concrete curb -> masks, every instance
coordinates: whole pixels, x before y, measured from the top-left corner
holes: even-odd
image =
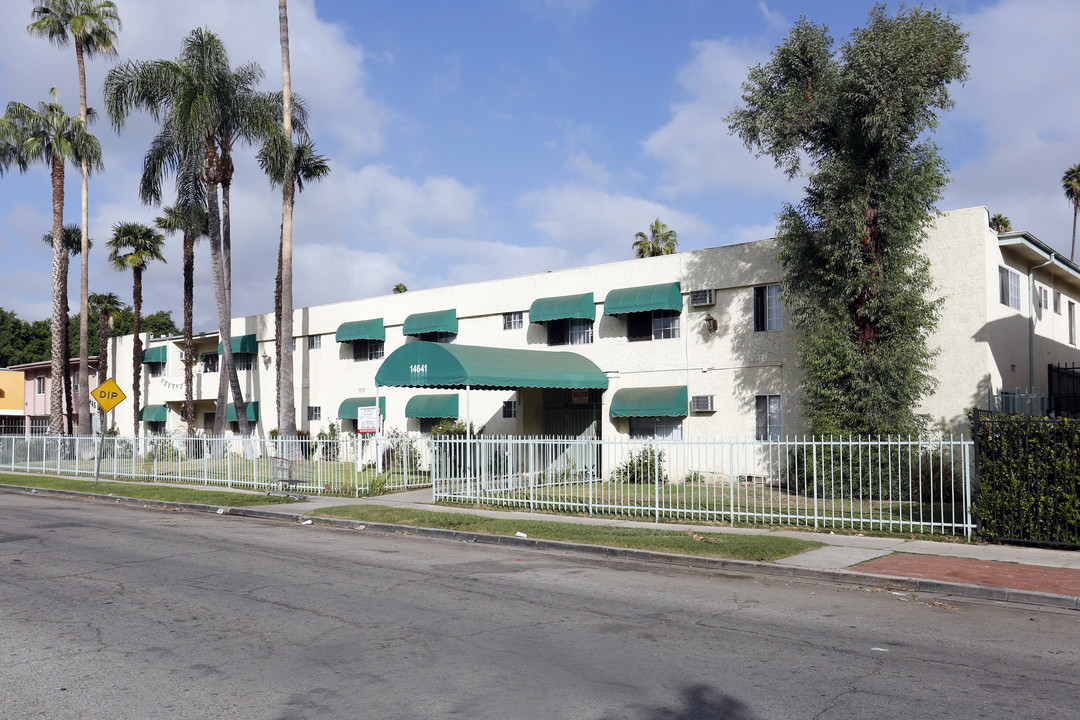
[[[309,520],[314,524],[344,529],[370,531],[388,534],[406,534],[428,538],[562,552],[611,560],[627,560],[636,562],[732,573],[747,573],[812,580],[821,580],[854,586],[870,586],[876,588],[947,595],[993,601],[1026,604],[1080,611],[1080,597],[927,579],[872,574],[842,569],[828,570],[787,566],[764,562],[705,557],[541,539],[494,535],[426,527],[400,525],[323,517],[319,515],[191,503],[151,500],[67,490],[57,490],[0,484],[0,492],[92,499],[153,508],[182,510],[240,517],[299,523]]]

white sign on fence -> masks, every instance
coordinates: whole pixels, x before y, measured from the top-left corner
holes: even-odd
[[[367,433],[376,433],[379,429],[379,409],[377,405],[374,406],[358,407],[357,432],[362,434]]]

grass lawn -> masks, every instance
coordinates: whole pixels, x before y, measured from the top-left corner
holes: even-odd
[[[22,475],[0,474],[0,484],[14,485],[35,488],[74,491],[128,497],[149,500],[202,504],[233,507],[287,503],[294,502],[291,498],[279,496],[268,496],[262,493],[241,493],[213,490],[201,490],[148,484],[144,482],[105,482],[39,475]]]
[[[823,543],[770,535],[708,534],[704,536],[718,540],[716,544],[696,540],[682,532],[636,528],[624,528],[540,520],[507,520],[468,514],[416,510],[375,505],[349,505],[320,509],[317,515],[362,521],[448,529],[469,532],[512,536],[519,531],[533,538],[693,555],[757,561],[772,561],[822,546]]]

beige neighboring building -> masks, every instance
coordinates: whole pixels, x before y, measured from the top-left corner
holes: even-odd
[[[441,416],[469,417],[489,434],[753,438],[764,435],[798,435],[808,431],[800,409],[801,386],[790,322],[779,297],[780,271],[773,239],[755,242],[309,307],[294,311],[297,428],[315,434],[336,422],[344,431],[356,430],[357,408],[381,400],[387,429],[423,432]],[[942,213],[932,229],[924,249],[932,263],[942,319],[931,343],[941,349],[937,361],[938,390],[920,408],[951,432],[965,431],[964,409],[987,406],[990,391],[1045,386],[1048,363],[1078,363],[1076,307],[1080,302],[1080,269],[1028,233],[993,234],[985,207]],[[259,435],[276,428],[273,313],[233,319],[232,332],[241,385]],[[182,338],[147,338],[142,367],[142,431],[177,432],[185,430]],[[417,342],[449,343],[448,351],[430,357],[464,358],[518,386],[495,389],[376,387],[376,372],[389,377]],[[211,429],[219,376],[217,332],[196,336],[196,429]],[[519,380],[536,364],[549,374],[587,368],[588,381]],[[107,419],[124,434],[132,433],[132,407],[122,403]],[[118,360],[116,380],[130,397],[131,364]],[[131,357],[132,336],[113,339],[113,358]],[[442,371],[424,362],[424,374]],[[576,359],[550,353],[574,352]]]

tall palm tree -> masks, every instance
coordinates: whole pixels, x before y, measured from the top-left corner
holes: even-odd
[[[66,430],[69,435],[73,434],[73,416],[75,409],[72,402],[72,388],[70,370],[70,343],[68,290],[69,280],[69,259],[81,252],[81,237],[82,233],[79,224],[69,224],[64,226],[62,235],[64,247],[64,253],[62,257],[61,280],[61,294],[63,306],[62,350],[64,361],[64,374],[63,381],[64,401],[67,409],[66,416]],[[51,248],[54,236],[50,232],[42,235],[42,241]],[[82,434],[82,418],[80,417],[80,434]],[[87,240],[88,247],[92,247],[92,240]],[[80,399],[80,409],[82,404]]]
[[[242,433],[250,433],[231,345],[231,227],[228,196],[233,174],[232,152],[236,143],[258,141],[278,131],[281,114],[281,96],[256,91],[263,72],[255,62],[231,70],[225,46],[215,34],[198,28],[183,39],[180,56],[174,61],[129,62],[112,69],[106,77],[104,91],[107,110],[115,128],[120,131],[131,112],[142,109],[162,124],[146,158],[143,176],[153,178],[145,196],[159,203],[161,177],[176,171],[178,186],[188,175],[178,170],[190,162],[198,162],[199,181],[204,187],[209,219],[209,241],[224,370],[218,396],[214,433],[223,432],[227,389],[231,389]],[[300,110],[294,104],[293,119],[298,120]]]
[[[1076,164],[1067,170],[1064,174],[1062,180],[1062,184],[1065,195],[1072,206],[1074,211],[1072,238],[1072,243],[1070,253],[1070,261],[1074,260],[1076,240],[1077,217],[1080,212],[1080,164]]]
[[[280,437],[294,437],[296,433],[292,348],[293,328],[291,218],[296,193],[304,190],[305,183],[322,180],[331,170],[327,158],[315,152],[314,143],[306,139],[293,146],[283,132],[268,140],[257,155],[257,160],[273,186],[283,187],[283,216],[275,299],[275,309],[277,348],[277,384],[278,429]],[[291,229],[286,233],[287,223]],[[291,153],[286,149],[292,146]]]
[[[116,55],[116,35],[122,24],[115,5],[111,0],[39,0],[32,12],[33,22],[26,28],[31,36],[45,37],[58,47],[66,47],[70,39],[74,41],[78,73],[80,96],[80,118],[84,126],[88,125],[89,115],[86,98],[85,58],[92,58],[100,54],[107,57]],[[86,162],[81,162],[81,249],[80,319],[78,384],[79,390],[79,435],[88,435],[91,429],[89,395],[88,361],[89,355],[88,337],[89,251],[90,247],[88,224],[88,192],[89,168]]]
[[[636,233],[633,248],[636,258],[645,258],[675,253],[678,242],[676,231],[670,229],[657,218],[651,226],[648,235],[642,232]]]
[[[90,307],[98,314],[98,337],[99,343],[97,377],[98,386],[105,382],[108,375],[108,336],[116,320],[120,318],[124,305],[115,293],[94,293],[89,296]],[[105,410],[99,407],[100,427],[104,429],[105,419]]]
[[[184,328],[185,415],[187,419],[188,434],[193,435],[195,431],[194,414],[193,379],[194,350],[193,335],[193,302],[194,246],[198,239],[207,235],[209,230],[207,213],[204,207],[193,204],[183,205],[179,203],[163,209],[163,214],[154,221],[157,227],[167,233],[181,232],[183,237],[184,313]]]
[[[64,180],[66,164],[85,164],[88,172],[100,170],[103,166],[100,144],[87,130],[86,123],[65,113],[54,87],[52,103],[41,102],[36,110],[17,102],[9,103],[0,125],[0,157],[26,171],[31,164],[40,162],[50,167],[53,210],[53,252],[52,273],[53,299],[51,352],[52,356],[51,379],[53,388],[60,388],[64,371],[61,330],[63,325],[64,303],[60,294],[64,255],[63,232]],[[50,433],[63,433],[62,395],[53,391],[50,400]],[[94,119],[95,113],[88,109],[87,118]]]
[[[131,222],[122,222],[114,225],[112,238],[106,243],[110,249],[109,262],[119,271],[131,269],[133,277],[134,342],[133,347],[133,393],[134,435],[139,435],[142,367],[141,310],[142,304],[142,276],[149,262],[156,260],[165,262],[162,251],[165,239],[162,234],[143,224]]]
[[[999,213],[992,216],[989,221],[990,228],[999,234],[1012,231],[1011,222],[1009,218]]]

